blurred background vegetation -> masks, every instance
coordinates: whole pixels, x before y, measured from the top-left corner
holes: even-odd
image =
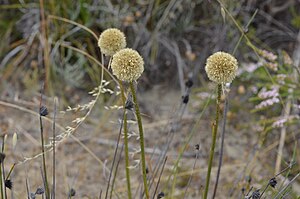
[[[49,17],[53,15],[71,20],[90,28],[98,35],[105,29],[111,27],[117,27],[126,33],[128,46],[136,49],[143,54],[146,64],[146,74],[143,78],[143,87],[148,88],[154,85],[163,83],[183,89],[184,80],[191,76],[198,80],[203,78],[203,66],[205,58],[210,54],[218,50],[232,52],[240,37],[241,33],[232,21],[227,17],[223,19],[219,4],[215,1],[203,0],[161,0],[139,1],[79,0],[75,1],[71,0],[30,1],[0,0],[0,36],[1,40],[0,49],[1,90],[11,91],[14,87],[25,90],[38,91],[41,80],[47,80],[46,84],[53,94],[60,96],[65,94],[65,89],[90,89],[99,83],[100,71],[96,65],[81,54],[60,44],[73,46],[87,52],[100,60],[100,55],[95,38],[90,34],[77,26]],[[296,0],[230,0],[223,0],[225,5],[241,27],[245,27],[245,32],[250,40],[258,47],[273,51],[284,50],[291,55],[294,49],[300,24],[300,3]],[[236,52],[236,56],[241,62],[251,62],[257,59],[247,43],[243,39]],[[258,11],[250,26],[246,28],[248,22],[257,9]],[[45,22],[42,21],[41,14],[45,15]],[[44,45],[48,46],[48,51],[44,51]],[[46,63],[43,59],[46,52]],[[40,9],[40,1],[44,8]]]

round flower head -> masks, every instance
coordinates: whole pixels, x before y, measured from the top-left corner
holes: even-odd
[[[100,48],[102,53],[108,56],[112,56],[113,55],[118,51],[126,47],[126,39],[124,33],[119,30],[114,28],[110,28],[102,32],[100,36],[98,41],[98,45]]]
[[[205,69],[209,79],[219,84],[224,83],[231,83],[235,77],[237,72],[238,67],[238,63],[236,59],[230,54],[223,52],[217,52],[207,58]]]
[[[119,51],[115,54],[113,56],[111,64],[112,71],[115,76],[120,80],[124,81],[131,82],[138,79],[140,77],[144,70],[144,63],[143,59],[139,54],[138,52],[129,48],[127,48]]]

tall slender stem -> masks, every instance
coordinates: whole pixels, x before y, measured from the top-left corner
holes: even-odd
[[[1,193],[1,197],[4,199],[4,190],[3,183],[5,179],[3,178],[3,174],[4,170],[2,170],[4,162],[5,155],[4,155],[3,150],[2,151],[1,149],[2,153],[1,156],[3,156],[3,157],[0,158],[3,158],[0,163],[0,182],[1,186],[0,184]],[[2,149],[4,148],[4,136],[2,139]]]
[[[117,142],[115,149],[113,160],[110,171],[109,178],[107,185],[106,193],[105,195],[105,199],[107,199],[108,195],[109,187],[110,187],[110,183],[112,175],[114,175],[113,180],[111,186],[110,195],[110,199],[112,198],[113,189],[114,189],[115,180],[117,175],[118,167],[119,162],[121,157],[120,157],[118,161],[116,161],[117,159],[117,154],[119,146],[121,134],[123,127],[123,121],[120,126],[118,135]],[[114,174],[112,174],[113,172],[114,167],[115,163],[117,163]],[[124,120],[125,111],[123,111],[123,118]],[[123,150],[123,145],[121,150],[120,155],[121,156],[121,154]]]
[[[45,187],[46,195],[46,199],[50,199],[50,196],[49,189],[47,176],[46,163],[45,155],[44,140],[43,126],[42,121],[42,117],[40,113],[40,125],[41,137],[42,153],[43,170],[44,174]]]
[[[0,175],[1,190],[1,197],[4,199],[4,195],[3,182],[2,171],[2,167],[0,164],[0,173],[1,177]],[[2,164],[2,163],[1,162],[1,164]]]
[[[51,194],[52,199],[55,199],[56,183],[56,148],[55,150],[56,144],[55,146],[56,138],[56,108],[58,99],[55,96],[54,101],[54,108],[53,121],[52,134],[53,138],[52,142],[53,146],[53,157],[52,161],[53,167],[52,176],[53,174],[52,185],[52,196]]]
[[[125,162],[126,170],[125,168],[126,174],[127,187],[128,199],[131,199],[132,197],[131,188],[130,177],[129,162],[129,158],[128,141],[128,137],[127,120],[127,115],[125,107],[126,103],[126,99],[124,89],[122,83],[122,82],[119,83],[121,91],[122,100],[124,111],[123,123],[124,137],[124,142]]]
[[[4,164],[4,159],[2,162],[2,166],[1,164],[2,168],[2,172],[1,172],[3,179],[4,185],[5,185],[5,173]],[[4,155],[5,141],[5,136],[3,136],[2,139],[2,152]],[[5,199],[7,199],[7,195],[6,186],[5,186],[4,187],[4,193]]]
[[[215,147],[217,135],[219,118],[220,110],[220,103],[221,97],[222,85],[220,84],[218,84],[217,96],[216,107],[216,113],[215,120],[212,126],[212,142],[210,150],[210,154],[209,158],[207,175],[206,179],[206,183],[204,195],[204,199],[207,199],[209,187],[210,178],[212,166],[214,154]]]
[[[142,169],[143,180],[144,184],[144,188],[145,194],[147,199],[149,199],[149,194],[147,182],[146,165],[145,161],[144,140],[144,136],[142,122],[139,108],[138,104],[135,90],[133,82],[130,82],[130,87],[133,99],[134,102],[136,115],[138,124],[140,140],[141,153]]]
[[[226,119],[228,108],[228,93],[226,93],[224,106],[223,117],[222,127],[221,134],[221,144],[219,152],[219,160],[217,173],[215,185],[213,194],[212,199],[214,199],[216,196],[218,185],[220,175],[222,164],[224,149],[225,132],[226,126]]]

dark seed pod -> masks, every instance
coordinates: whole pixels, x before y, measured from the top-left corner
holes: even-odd
[[[185,104],[187,104],[189,100],[189,95],[184,95],[186,96],[182,96],[182,102]]]
[[[11,190],[13,185],[12,181],[8,179],[9,180],[5,180],[5,187]]]
[[[200,149],[200,145],[198,144],[195,145],[195,150],[199,150]]]
[[[126,101],[125,105],[125,109],[130,110],[132,110],[134,106],[134,104],[130,98],[129,97]]]
[[[69,192],[69,197],[72,197],[76,195],[76,193],[75,189],[71,188]]]
[[[48,110],[46,106],[41,106],[40,109],[40,115],[43,116],[47,116],[48,114]]]
[[[246,176],[246,181],[250,184],[252,180],[251,176]]]
[[[275,188],[276,184],[277,186],[277,182],[276,178],[271,178],[269,182],[269,185],[274,188]]]
[[[260,194],[259,190],[257,190],[253,192],[252,195],[252,199],[259,199],[260,198]]]
[[[160,199],[164,197],[165,196],[164,192],[160,192],[157,196],[157,199]]]
[[[242,187],[241,191],[243,194],[244,196],[245,194],[245,189],[246,191],[245,187]]]
[[[187,88],[191,88],[193,85],[193,81],[190,79],[186,81],[185,84],[185,85]]]
[[[37,189],[35,193],[36,195],[40,195],[44,194],[44,188],[40,187],[38,188]]]
[[[149,173],[149,169],[147,167],[146,169],[146,174],[148,174]]]

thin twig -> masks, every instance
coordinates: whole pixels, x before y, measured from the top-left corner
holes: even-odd
[[[275,169],[275,173],[278,173],[280,171],[282,155],[283,155],[283,150],[286,137],[286,128],[287,128],[284,124],[283,127],[281,129],[280,140],[278,148],[278,152],[276,160]],[[286,105],[283,114],[283,118],[286,119],[289,117],[291,109],[291,99],[288,99],[286,103]]]
[[[9,175],[7,175],[5,180],[8,180],[16,164],[17,163],[14,163],[11,168],[8,174]]]
[[[102,198],[102,189],[100,189],[99,198],[100,199]]]
[[[153,195],[153,199],[155,198],[156,193],[158,189],[159,184],[161,179],[162,174],[164,170],[165,165],[168,157],[166,156],[161,170],[158,181],[156,185],[156,187]]]
[[[26,185],[27,197],[29,199],[30,199],[30,194],[28,182],[28,178],[26,176],[26,183],[25,181]]]
[[[190,174],[189,178],[185,191],[183,199],[185,199],[188,189],[192,180],[193,173],[195,169],[199,154],[199,149],[196,149],[196,155],[192,170],[191,175]]]
[[[1,195],[2,199],[4,199],[4,190],[5,188],[3,186],[3,180],[4,182],[3,174],[4,168],[3,170],[4,159],[4,157],[2,162],[1,160],[0,167],[0,183]],[[5,147],[3,147],[4,145],[4,135],[2,138],[2,149]],[[3,150],[2,151],[3,153]]]
[[[5,175],[4,162],[3,160],[2,165],[2,173],[4,182],[5,183],[5,179],[6,179]],[[3,135],[3,142],[2,149],[2,153],[4,153],[5,149],[5,138]],[[5,184],[4,184],[4,191],[5,199],[7,199],[7,192]]]
[[[274,199],[275,199],[279,198],[282,193],[297,179],[300,175],[300,171],[285,187],[276,195]]]
[[[55,172],[56,166],[56,151],[55,146],[56,130],[56,116],[57,102],[58,100],[55,96],[54,101],[54,105],[53,122],[53,128],[52,126],[53,133],[52,131],[53,140],[52,145],[53,143],[53,180],[52,178],[53,182],[52,195],[51,194],[52,199],[55,199],[56,183],[56,170]]]
[[[108,182],[107,184],[105,196],[104,198],[107,199],[109,190],[110,182],[113,170],[113,168],[115,164],[117,154],[119,146],[120,139],[123,126],[123,122],[122,122],[120,127],[118,136],[117,141],[116,147],[115,148],[113,160],[110,171],[109,176]],[[125,109],[123,113],[123,119],[125,114]]]
[[[44,176],[44,182],[46,195],[46,199],[49,199],[50,197],[48,182],[47,175],[46,163],[44,143],[44,135],[42,119],[41,109],[42,105],[42,97],[44,89],[44,85],[43,83],[41,91],[40,104],[40,108],[39,112],[40,112],[39,116],[40,128],[41,137],[42,157],[43,168]]]
[[[291,164],[282,170],[273,177],[274,179],[280,175],[287,170],[292,168],[293,165],[297,163],[296,162],[292,162]],[[262,192],[259,198],[259,199],[262,198],[263,195],[269,186],[270,184],[270,180],[267,185]]]
[[[114,189],[114,185],[116,180],[117,174],[119,170],[118,168],[120,163],[124,148],[124,144],[122,144],[121,150],[119,156],[119,158],[117,162],[114,174],[112,185],[110,195],[110,199],[112,199],[112,193]],[[118,198],[120,197],[118,196],[116,192],[117,199]]]
[[[158,173],[160,167],[162,166],[163,162],[162,162],[166,156],[174,137],[174,135],[176,132],[176,126],[174,125],[178,125],[178,122],[181,121],[184,112],[187,106],[187,104],[183,104],[182,99],[179,107],[178,110],[174,111],[174,117],[169,120],[171,121],[167,124],[170,124],[170,128],[167,134],[167,140],[165,145],[165,149],[159,153],[161,154],[155,169],[153,169],[157,171],[155,173],[153,176],[153,181],[154,183],[154,179]],[[183,153],[187,146],[190,140],[189,138],[188,140],[183,148],[183,149],[179,154],[179,155],[175,164],[173,167],[172,172],[169,176],[167,181],[165,187],[168,185],[171,178],[171,176],[173,176],[177,169],[178,164],[183,154]],[[190,139],[191,137],[193,133],[191,133],[189,137]],[[188,94],[189,90],[188,90],[186,94]],[[150,189],[152,184],[152,182],[150,185]],[[153,149],[153,153],[154,155],[154,151]]]

